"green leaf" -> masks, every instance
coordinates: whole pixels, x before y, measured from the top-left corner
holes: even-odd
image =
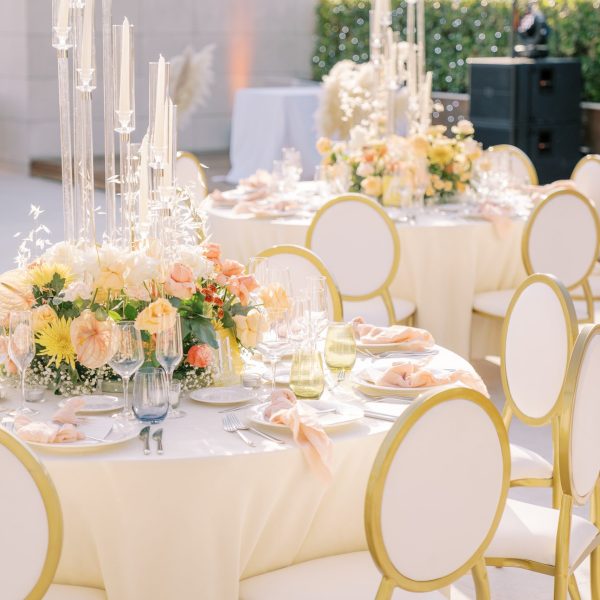
[[[217,340],[215,331],[210,319],[203,317],[197,317],[189,321],[192,333],[199,343],[204,343],[214,348],[218,348]]]
[[[134,321],[136,319],[138,312],[134,306],[130,303],[129,303],[125,306],[124,311],[125,319],[130,321]]]
[[[106,321],[108,317],[108,312],[102,307],[98,307],[95,311],[95,316],[98,321]]]
[[[54,273],[52,280],[50,281],[49,288],[53,291],[55,295],[59,294],[63,289],[65,284],[65,278],[61,277],[58,273]]]
[[[112,320],[113,319],[116,323],[117,322],[121,321],[121,315],[117,312],[115,310],[110,310],[108,313],[108,314]]]

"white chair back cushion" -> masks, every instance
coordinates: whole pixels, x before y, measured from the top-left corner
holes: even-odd
[[[582,192],[585,196],[595,204],[596,209],[600,211],[600,155],[589,155],[581,160],[576,167],[572,175],[572,179],[575,183],[578,190]]]
[[[517,292],[518,296],[507,317],[505,328],[505,337],[502,350],[503,355],[502,368],[506,392],[516,407],[525,417],[542,421],[548,417],[559,399],[569,359],[572,342],[568,319],[563,309],[560,296],[550,285],[539,280],[534,275],[532,284],[528,282]],[[571,302],[567,296],[563,300]]]
[[[186,154],[177,157],[176,164],[176,178],[179,185],[183,187],[189,187],[193,194],[195,200],[199,201],[205,198],[208,192],[205,188],[203,177],[195,160]]]
[[[379,326],[388,326],[390,323],[390,317],[382,297],[378,296],[368,300],[356,301],[349,301],[345,300],[343,303],[344,309],[344,318],[348,321],[356,317],[363,317],[366,323],[373,324]]]
[[[505,462],[498,433],[490,417],[481,406],[464,399],[455,399],[441,403],[427,411],[410,430],[400,445],[391,464],[385,484],[381,509],[381,527],[388,556],[397,570],[406,577],[418,581],[428,581],[448,576],[468,562],[485,541],[499,512],[503,493]]]
[[[590,207],[580,195],[573,191],[563,190],[553,194],[534,212],[528,225],[529,235],[525,250],[529,263],[528,267],[534,273],[549,273],[555,276],[570,289],[580,283],[588,274],[597,258],[598,240],[596,221]]]
[[[575,395],[572,408],[571,451],[572,485],[576,494],[581,499],[587,498],[592,491],[597,480],[600,469],[600,436],[598,432],[600,421],[600,330],[596,329],[595,332],[589,340],[581,361]]]
[[[292,294],[297,295],[308,286],[307,278],[322,276],[322,274],[316,266],[308,260],[298,255],[290,253],[281,253],[266,258],[267,264],[272,266],[289,267],[292,287]],[[327,290],[328,311],[330,319],[334,319],[333,312],[333,300],[329,286]]]
[[[368,203],[355,200],[347,200],[330,204],[316,219],[309,248],[320,257],[334,277],[343,296],[361,296],[375,292],[384,286],[396,266],[394,262],[396,255],[393,234],[384,218]]]
[[[489,148],[494,154],[498,154],[502,153],[505,157],[506,165],[510,179],[515,183],[537,185],[538,180],[534,165],[526,153],[517,147],[509,145],[500,145]]]
[[[40,577],[46,558],[49,537],[47,512],[39,490],[26,467],[4,446],[0,444],[0,476],[2,480],[0,495],[0,515],[2,515],[2,532],[0,536],[0,584],[2,600],[22,600],[27,597]]]

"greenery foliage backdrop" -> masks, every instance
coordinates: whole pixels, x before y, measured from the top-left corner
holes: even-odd
[[[466,92],[468,88],[467,58],[477,56],[505,56],[509,55],[512,0],[426,0],[426,23],[427,69],[433,71],[433,89],[437,91]],[[540,4],[552,29],[550,44],[552,56],[577,57],[581,58],[584,83],[584,100],[600,102],[600,0],[541,0]],[[319,81],[340,59],[351,59],[358,63],[369,59],[369,0],[319,0],[317,7],[317,38],[313,61],[313,77]],[[406,0],[392,0],[394,29],[401,28],[401,38],[405,39]],[[521,0],[522,9],[526,1]]]

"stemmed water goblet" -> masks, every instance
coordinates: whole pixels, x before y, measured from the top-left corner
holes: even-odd
[[[127,421],[135,418],[129,399],[129,382],[132,377],[144,363],[144,353],[140,331],[135,326],[134,321],[121,321],[116,324],[114,332],[115,340],[115,352],[109,362],[109,366],[121,377],[123,385],[124,406],[122,411],[114,416],[119,419]]]
[[[175,394],[172,388],[173,373],[183,358],[183,349],[182,334],[180,316],[176,315],[173,324],[168,323],[164,319],[163,327],[156,336],[156,345],[155,354],[157,360],[164,370],[167,379],[170,401],[169,418],[179,418],[185,416],[185,412],[178,409],[180,398],[180,394]]]
[[[8,356],[15,365],[20,375],[20,384],[22,397],[20,407],[10,413],[13,416],[37,414],[39,411],[33,409],[26,406],[25,383],[25,378],[26,372],[35,355],[35,341],[33,329],[33,319],[31,310],[17,311],[10,312],[9,319],[9,327]]]

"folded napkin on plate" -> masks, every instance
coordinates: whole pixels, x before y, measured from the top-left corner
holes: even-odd
[[[365,380],[379,386],[406,388],[416,388],[455,384],[461,384],[466,387],[472,388],[489,397],[487,389],[480,376],[475,371],[459,370],[449,371],[433,369],[406,361],[392,363],[385,371],[371,367],[364,369],[360,375]]]
[[[298,203],[294,200],[286,199],[279,199],[272,197],[261,200],[252,200],[254,201],[245,200],[236,205],[233,210],[238,214],[248,213],[257,216],[280,216],[280,213],[296,211],[298,207]]]
[[[272,392],[270,399],[270,406],[266,407],[264,414],[272,423],[281,424],[289,427],[292,432],[295,441],[300,447],[311,468],[325,481],[331,481],[332,444],[330,439],[320,425],[313,410],[305,404],[299,404],[294,393],[288,389],[283,389]]]
[[[240,180],[239,185],[248,188],[257,189],[271,186],[272,180],[272,175],[267,171],[262,169],[258,169],[254,174],[247,178]]]
[[[79,420],[76,416],[76,412],[82,409],[85,404],[85,400],[80,397],[75,397],[66,401],[63,407],[56,412],[52,418],[52,423],[33,421],[24,416],[16,417],[14,424],[14,430],[18,437],[26,441],[45,443],[66,443],[85,439],[85,434],[75,428]]]
[[[524,187],[524,191],[530,196],[533,203],[537,204],[549,194],[559,189],[566,189],[578,190],[576,183],[572,180],[557,180],[557,181],[544,185],[528,185]]]
[[[368,345],[383,344],[402,343],[405,349],[411,351],[421,351],[432,347],[436,344],[433,337],[427,330],[412,327],[397,325],[386,327],[380,327],[364,323],[363,317],[356,317],[351,322],[353,326],[356,338],[361,344]]]

